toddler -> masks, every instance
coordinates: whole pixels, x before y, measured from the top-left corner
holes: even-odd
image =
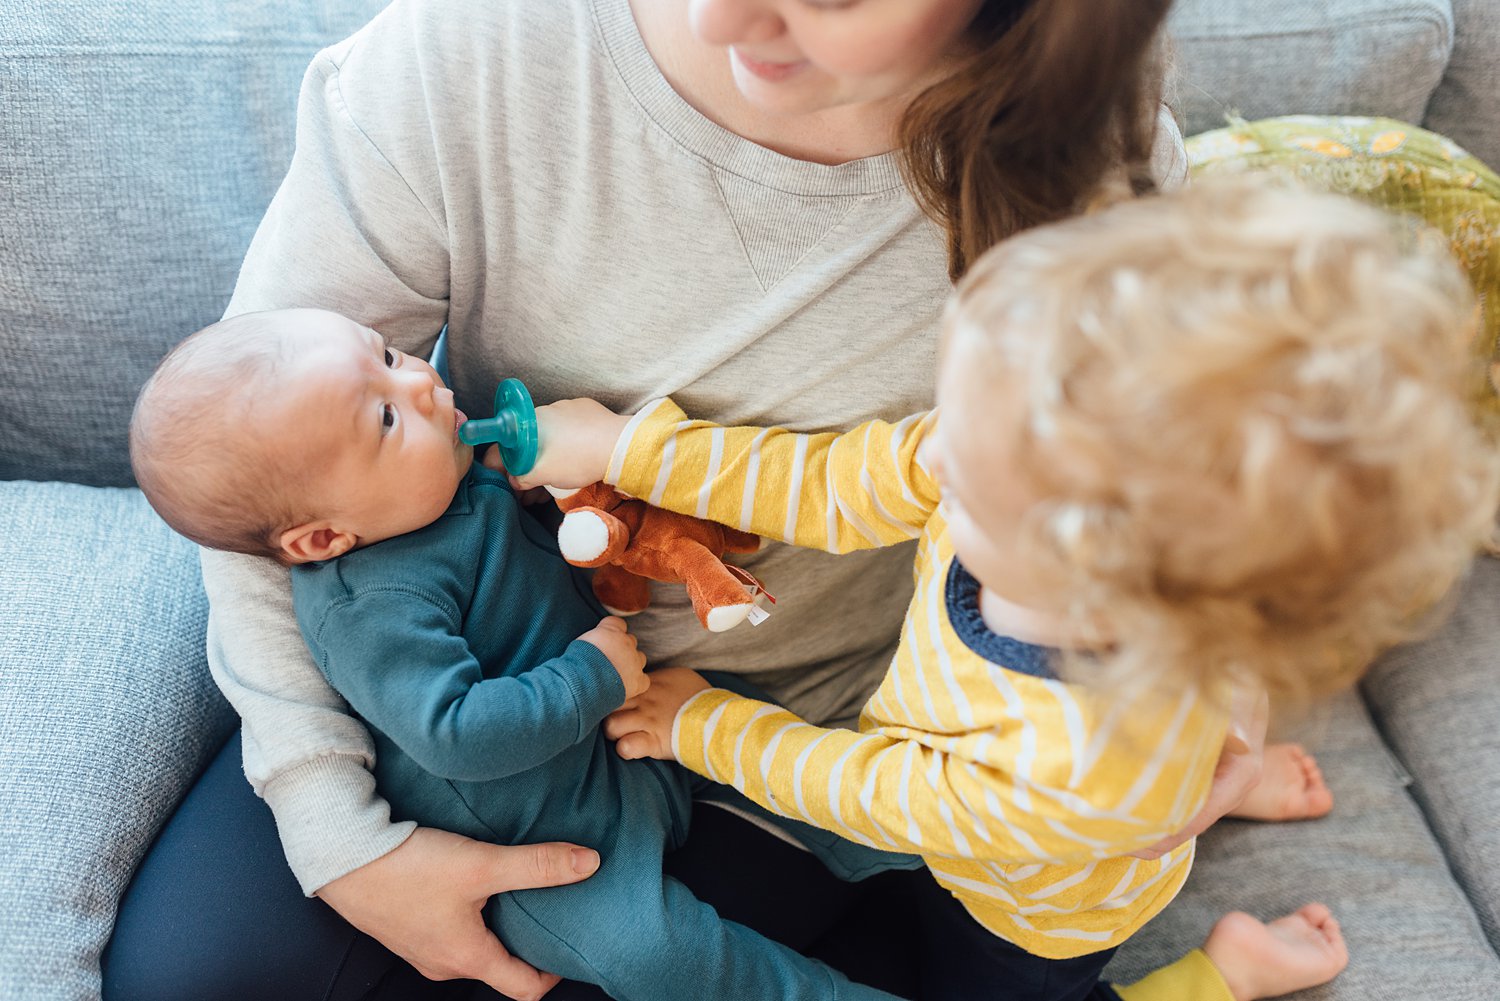
[[[650,502],[785,541],[837,553],[917,539],[914,592],[895,659],[854,732],[812,727],[781,708],[721,690],[682,668],[652,673],[652,686],[605,722],[622,756],[673,758],[777,811],[869,846],[920,853],[931,871],[925,899],[926,998],[1108,999],[1176,989],[1153,978],[1120,993],[1099,979],[1111,952],[1172,900],[1192,865],[1191,840],[1152,859],[1132,856],[1189,825],[1206,800],[1237,691],[1306,697],[1350,684],[1378,650],[1406,637],[1466,567],[1495,513],[1500,461],[1465,407],[1473,299],[1457,268],[1370,209],[1342,199],[1240,183],[1129,203],[1012,238],[983,256],[959,285],[946,314],[935,411],[834,435],[709,426],[664,399],[625,419],[583,400],[542,408],[543,462],[521,482],[575,487],[598,477]],[[1216,926],[1202,954],[1216,986],[1183,995],[1250,1001],[1330,980],[1348,960],[1336,921],[1318,904],[1267,925],[1235,913]]]
[[[598,725],[607,713],[646,689],[645,660],[619,618],[605,617],[584,574],[562,561],[551,533],[521,512],[506,478],[477,465],[456,432],[466,417],[428,363],[388,347],[379,333],[342,316],[314,309],[247,314],[200,331],[172,352],[142,390],[131,426],[132,459],[139,484],[170,526],[202,545],[268,556],[291,566],[294,605],[305,639],[330,683],[373,729],[377,783],[397,813],[418,823],[500,843],[570,840],[599,850],[600,869],[582,884],[499,895],[485,912],[491,925],[511,950],[542,969],[599,985],[620,1001],[704,998],[895,1000],[718,915],[662,870],[662,856],[685,837],[693,792],[705,782],[673,764],[625,761],[609,750]],[[818,830],[778,821],[845,878],[920,862],[855,846]]]

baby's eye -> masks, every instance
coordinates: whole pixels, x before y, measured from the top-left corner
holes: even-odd
[[[384,351],[384,362],[387,367],[394,367],[396,363],[396,356],[394,352],[387,347]]]
[[[382,435],[388,433],[394,426],[396,422],[396,412],[394,406],[390,404],[385,404],[382,408]]]

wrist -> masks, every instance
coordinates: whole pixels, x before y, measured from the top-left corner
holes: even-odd
[[[572,669],[565,672],[564,677],[580,714],[578,740],[588,735],[607,715],[622,704],[626,695],[626,687],[619,670],[605,652],[586,639],[580,638],[571,642],[567,652],[572,662]]]
[[[411,821],[392,822],[388,804],[377,794],[374,778],[362,757],[345,755],[330,755],[313,759],[272,779],[264,788],[264,799],[273,811],[286,858],[304,893],[309,896],[325,885],[386,855],[408,838],[417,825]]]
[[[627,428],[632,420],[632,416],[610,413],[607,419],[602,420],[595,442],[596,447],[591,454],[590,472],[594,474],[594,481],[606,480],[611,461]]]
[[[644,467],[650,466],[653,470],[665,439],[654,433],[642,434],[642,427],[653,427],[664,422],[671,424],[686,420],[686,415],[668,398],[663,397],[645,404],[637,413],[626,418],[616,434],[614,447],[604,479],[605,483],[631,496],[643,497],[649,494],[651,488],[642,486],[635,481],[645,479]]]

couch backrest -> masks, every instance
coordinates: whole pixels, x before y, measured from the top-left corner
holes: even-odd
[[[222,313],[250,238],[290,159],[296,94],[302,74],[317,49],[349,34],[384,5],[379,0],[144,0],[13,0],[0,4],[0,388],[0,479],[57,479],[114,486],[130,483],[125,436],[131,402],[153,366],[172,344]]]
[[[1293,114],[1386,116],[1422,126],[1450,137],[1491,166],[1500,159],[1500,3],[1495,0],[1331,0],[1322,4],[1299,0],[1178,0],[1171,19],[1180,78],[1175,100],[1189,134],[1220,127],[1229,113],[1251,120]]]
[[[383,6],[383,0],[9,0],[0,11],[0,479],[48,479],[111,485],[130,484],[124,436],[133,397],[158,359],[181,337],[218,317],[230,294],[242,253],[289,160],[299,77],[316,49],[351,32]],[[1436,127],[1492,162],[1500,159],[1497,47],[1500,43],[1500,1],[1487,0],[1181,0],[1173,19],[1184,77],[1180,97],[1191,131],[1216,126],[1229,109],[1251,117],[1291,113],[1378,113],[1421,122],[1431,98]]]
[[[1452,0],[1232,0],[1179,0],[1172,13],[1171,28],[1177,51],[1180,80],[1176,99],[1189,134],[1222,126],[1228,112],[1252,119],[1291,114],[1380,114],[1419,124],[1446,68],[1453,45]]]
[[[1429,103],[1425,127],[1455,140],[1493,168],[1500,169],[1500,3],[1495,0],[1453,0],[1455,34],[1453,51],[1443,80]]]

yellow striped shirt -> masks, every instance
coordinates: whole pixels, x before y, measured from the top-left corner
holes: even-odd
[[[674,730],[674,752],[686,767],[740,790],[769,809],[873,846],[922,854],[935,877],[990,931],[1043,958],[1067,958],[1116,946],[1163,908],[1179,890],[1192,864],[1192,842],[1152,862],[1125,856],[1185,827],[1206,799],[1226,730],[1226,719],[1190,693],[1121,714],[1077,685],[1008,669],[974,653],[956,635],[946,613],[945,586],[953,555],[937,486],[918,460],[918,446],[935,424],[936,414],[916,415],[898,423],[870,422],[843,434],[796,434],[780,429],[726,428],[688,420],[670,400],[651,403],[631,421],[615,449],[607,480],[657,505],[791,543],[838,553],[918,539],[914,590],[893,664],[862,712],[859,732],[812,726],[781,708],[714,689],[696,696],[679,714]]]

